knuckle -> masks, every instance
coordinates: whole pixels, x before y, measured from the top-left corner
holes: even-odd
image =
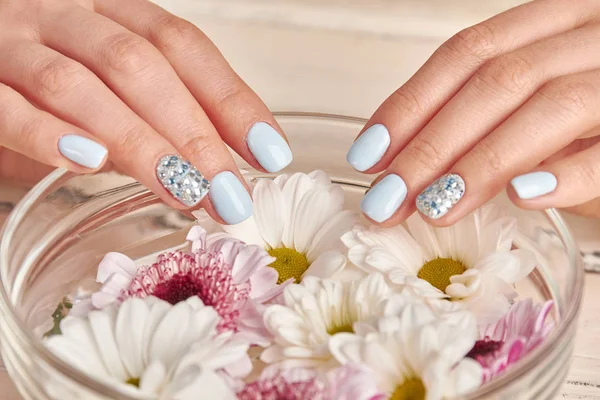
[[[506,170],[507,166],[501,151],[489,138],[482,141],[474,148],[472,156],[476,162],[472,165],[481,165],[484,173],[491,179],[495,179],[499,176]]]
[[[594,159],[587,159],[580,163],[573,169],[576,176],[574,180],[578,182],[584,187],[600,187],[600,164]]]
[[[542,97],[554,104],[560,115],[569,116],[578,116],[586,112],[594,99],[598,96],[596,87],[588,82],[567,77],[565,78],[559,78],[544,86],[539,93]]]
[[[150,31],[150,41],[160,48],[167,48],[184,49],[199,39],[202,35],[201,31],[192,23],[183,19],[170,14],[169,14],[156,21],[155,28]]]
[[[189,136],[184,142],[183,146],[181,148],[182,153],[191,155],[196,157],[196,158],[208,155],[216,156],[219,152],[215,145],[214,141],[210,138],[204,135],[193,134]],[[187,159],[194,158],[192,156]]]
[[[57,97],[61,97],[68,93],[72,90],[87,78],[88,74],[84,67],[78,63],[65,58],[51,60],[42,64],[34,73],[34,85],[37,89],[37,95],[42,98]]]
[[[101,52],[102,65],[114,71],[126,74],[136,74],[146,69],[150,64],[151,57],[153,56],[153,47],[145,39],[130,33],[120,33],[111,36],[104,41]]]
[[[42,120],[38,118],[26,118],[23,122],[19,131],[18,138],[21,148],[26,149],[32,149],[36,147],[35,143],[39,141],[38,136],[42,130]]]
[[[480,69],[476,73],[474,78],[476,82],[481,82],[485,85],[512,93],[519,93],[533,86],[534,69],[533,65],[526,59],[519,55],[513,54],[509,54],[494,59],[488,62]]]
[[[426,135],[417,135],[404,150],[412,163],[413,161],[418,167],[427,171],[436,171],[444,165],[444,156],[440,150],[441,147],[431,142]]]
[[[242,110],[246,108],[247,104],[251,104],[244,94],[248,93],[242,89],[239,85],[228,85],[222,88],[215,91],[215,101],[214,108],[217,110]]]
[[[496,54],[497,50],[496,40],[494,31],[487,23],[483,23],[472,26],[461,31],[448,40],[443,46],[444,50],[456,56],[462,57],[464,56],[473,57],[480,60],[486,60],[492,57]]]
[[[144,151],[147,142],[146,137],[147,130],[136,126],[132,126],[122,130],[123,133],[117,136],[114,143],[112,145],[115,154],[128,155],[132,157],[131,155]]]
[[[401,88],[393,93],[389,98],[389,103],[399,114],[403,115],[407,113],[415,115],[421,115],[426,111],[426,107],[420,96],[416,94],[415,90],[411,88],[407,83]]]

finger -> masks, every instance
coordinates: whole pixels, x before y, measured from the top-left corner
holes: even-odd
[[[357,140],[348,154],[348,161],[358,170],[370,173],[379,172],[388,166],[395,156],[433,117],[464,85],[480,67],[493,58],[545,38],[576,28],[597,17],[598,9],[596,2],[592,0],[577,0],[576,4],[571,0],[547,0],[531,2],[507,11],[459,33],[442,45],[413,77],[387,99],[377,110],[366,125],[361,135],[362,140]],[[384,143],[373,145],[370,143],[382,141]],[[375,126],[372,130],[366,129]]]
[[[120,169],[136,179],[162,198],[168,204],[179,209],[194,206],[197,202],[177,195],[162,183],[157,177],[156,168],[163,156],[178,154],[174,147],[134,113],[92,73],[82,65],[38,43],[16,41],[0,43],[0,52],[3,56],[3,67],[0,71],[0,81],[14,88],[40,107],[59,118],[83,129],[104,143],[108,149],[111,159]]]
[[[0,146],[4,147],[25,155],[32,159],[51,166],[63,168],[79,173],[89,173],[101,168],[107,158],[107,149],[101,142],[88,133],[45,112],[38,109],[31,104],[20,94],[8,86],[0,84]]]
[[[533,172],[520,175],[512,179],[508,189],[509,196],[514,203],[524,209],[565,208],[572,207],[590,202],[600,196],[600,143],[552,163],[541,166]]]
[[[513,177],[533,169],[545,159],[570,143],[579,136],[600,124],[600,116],[596,111],[600,105],[600,69],[589,72],[558,78],[542,87],[531,99],[510,118],[479,143],[464,157],[453,166],[449,171],[462,177],[466,186],[464,197],[458,199],[446,209],[436,215],[434,210],[429,209],[427,202],[420,202],[423,198],[417,199],[417,206],[427,217],[440,218],[432,221],[435,225],[450,225],[497,194]]]
[[[402,209],[398,210],[396,218],[400,222],[414,211],[414,198],[434,180],[445,172],[472,148],[511,115],[545,83],[557,77],[600,67],[600,45],[596,39],[600,34],[600,24],[585,27],[535,43],[499,57],[491,61],[479,70],[464,86],[436,115],[418,135],[413,138],[391,163],[386,173],[401,176],[410,190]],[[562,54],[559,61],[556,57],[557,53]]]
[[[201,203],[212,215],[229,224],[240,223],[252,214],[251,202],[249,192],[228,150],[205,113],[160,52],[146,40],[132,33],[117,23],[83,8],[56,11],[41,28],[41,36],[45,44],[82,63],[99,77],[135,112],[173,145],[179,154],[194,165],[202,175],[213,182],[211,195]],[[230,195],[217,195],[226,192]]]
[[[55,168],[51,166],[34,160],[22,154],[7,148],[0,147],[0,181],[13,182],[19,185],[23,185],[27,187],[35,184],[52,172]]]
[[[250,88],[233,70],[213,43],[193,24],[167,12],[158,6],[146,0],[104,0],[96,2],[95,10],[150,41],[158,48],[171,64],[180,78],[200,104],[225,142],[253,167],[275,173],[286,167],[292,160],[292,153],[279,126],[266,106]]]

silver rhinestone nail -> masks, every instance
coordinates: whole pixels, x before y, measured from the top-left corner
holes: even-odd
[[[426,216],[432,219],[437,219],[442,217],[447,214],[454,205],[458,203],[465,193],[465,183],[461,176],[454,174],[447,174],[435,181],[420,194],[418,196],[416,200],[416,205],[419,211]]]
[[[162,158],[159,162],[156,169],[158,179],[171,194],[186,206],[193,206],[199,203],[205,197],[209,190],[210,186],[210,182],[188,162],[175,155],[170,155]]]

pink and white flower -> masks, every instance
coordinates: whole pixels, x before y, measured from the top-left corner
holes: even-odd
[[[161,254],[153,265],[139,267],[128,257],[119,253],[108,253],[100,264],[97,275],[98,282],[103,283],[102,289],[91,295],[91,307],[86,302],[78,303],[74,309],[74,315],[86,314],[91,309],[101,309],[112,304],[118,304],[128,298],[154,296],[174,304],[196,295],[207,305],[214,306],[221,318],[219,330],[231,330],[244,336],[249,342],[257,344],[268,344],[268,334],[262,321],[263,303],[278,295],[286,285],[277,285],[278,273],[268,265],[275,260],[265,250],[258,246],[248,246],[236,239],[219,234],[209,236],[203,228],[195,226],[188,235],[188,239],[191,243],[192,253],[179,251]]]
[[[314,370],[300,369],[302,368],[272,372],[267,371],[256,381],[244,385],[237,395],[239,400],[275,400],[279,399],[294,400],[384,400],[386,396],[377,389],[374,378],[371,371],[358,365],[350,364],[336,368],[326,376],[318,375]]]
[[[488,381],[498,375],[532,351],[541,343],[554,327],[553,323],[547,322],[547,318],[553,306],[553,301],[548,301],[543,304],[534,304],[531,298],[515,303],[507,314],[497,322],[484,327],[480,330],[480,338],[467,356],[479,362],[483,368],[484,380]]]

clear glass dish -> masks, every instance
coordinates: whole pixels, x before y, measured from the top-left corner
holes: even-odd
[[[41,328],[64,295],[82,289],[95,288],[94,276],[99,261],[107,251],[120,251],[136,259],[158,251],[168,249],[183,243],[192,219],[161,204],[155,196],[131,178],[110,172],[87,176],[76,176],[63,170],[57,170],[36,186],[17,206],[5,225],[0,248],[0,309],[2,320],[0,327],[0,342],[6,366],[17,387],[25,399],[106,399],[129,400],[133,399],[80,373],[48,352],[40,340]],[[553,299],[555,304],[553,317],[558,326],[542,346],[500,378],[484,386],[466,398],[523,399],[552,399],[563,383],[569,367],[584,281],[582,262],[576,246],[560,215],[554,209],[543,212],[526,212],[515,208],[502,193],[492,202],[500,204],[518,218],[521,233],[515,245],[533,250],[538,257],[539,265],[526,281],[517,287],[520,295],[538,300]],[[288,172],[323,169],[346,190],[348,206],[356,208],[372,178],[354,171],[345,161],[345,152],[365,121],[347,117],[301,113],[278,113],[277,119],[288,136],[296,157]],[[253,170],[237,157],[238,166],[252,179],[263,175]]]

